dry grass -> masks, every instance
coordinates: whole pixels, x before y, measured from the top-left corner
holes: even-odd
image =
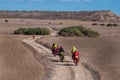
[[[15,35],[0,35],[0,80],[42,80],[42,78],[43,78],[46,71],[44,65],[43,65],[38,61],[35,59],[33,53],[26,48],[25,45],[22,44],[21,40],[27,37],[20,35],[19,36]]]

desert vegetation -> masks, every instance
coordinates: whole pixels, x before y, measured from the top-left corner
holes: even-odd
[[[39,35],[49,35],[50,34],[50,30],[47,28],[19,28],[13,32],[15,33],[13,34],[23,34],[30,35],[34,34]]]
[[[105,26],[105,24],[103,23],[99,24],[102,26]]]
[[[5,19],[5,23],[8,23],[8,21],[9,20]]]
[[[92,23],[93,27],[94,26],[98,25],[98,23]]]
[[[116,27],[120,25],[115,23],[113,24],[109,23],[105,26],[109,27],[113,27],[111,26]]]
[[[90,25],[94,26],[98,26],[98,25],[103,26],[112,27],[116,27],[120,25],[116,23],[106,23],[108,24],[102,23],[93,23]]]
[[[88,28],[81,26],[75,26],[77,27],[73,27],[65,28],[61,29],[59,33],[58,34],[62,36],[81,36],[94,37],[98,37],[99,35],[99,33],[98,32],[91,29],[92,28]]]

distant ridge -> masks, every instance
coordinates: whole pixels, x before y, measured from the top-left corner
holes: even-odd
[[[53,20],[68,19],[78,20],[85,21],[99,21],[114,22],[120,22],[120,16],[117,15],[113,13],[109,10],[92,11],[81,11],[77,12],[73,11],[59,11],[61,12],[55,11],[14,11],[0,10],[0,18],[20,18],[35,19],[39,19],[44,20],[48,19]]]

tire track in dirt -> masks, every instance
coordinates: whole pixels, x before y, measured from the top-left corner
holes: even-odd
[[[35,49],[38,53],[42,54],[42,56],[45,56],[50,62],[50,64],[52,64],[54,68],[53,67],[53,71],[50,78],[45,80],[94,80],[92,76],[89,72],[89,71],[86,70],[82,65],[82,64],[77,65],[79,66],[75,66],[71,58],[69,57],[71,56],[65,56],[65,60],[64,62],[60,62],[59,58],[58,57],[54,57],[51,53],[51,50],[47,48],[42,45],[41,45],[34,41],[37,39],[42,37],[37,37],[36,39],[28,38],[29,39],[24,39],[23,42],[24,42]]]

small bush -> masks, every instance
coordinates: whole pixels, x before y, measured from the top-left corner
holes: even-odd
[[[102,23],[102,24],[99,25],[104,26],[106,25]]]
[[[26,32],[26,28],[20,28],[16,30],[15,29],[14,34],[24,34]]]
[[[59,23],[61,25],[64,23]]]
[[[113,24],[114,27],[115,25],[115,27],[120,25],[118,24]]]
[[[74,27],[64,28],[60,30],[59,35],[64,36],[81,36],[94,37],[98,37],[99,35],[99,33],[95,31],[91,30],[93,29],[82,27],[84,26],[78,26]]]
[[[110,23],[109,23],[105,26],[110,27],[114,25]]]
[[[115,23],[113,24],[109,23],[105,26],[110,27],[116,27],[120,25]]]
[[[98,25],[98,23],[94,23],[92,24],[93,26]]]
[[[9,21],[6,19],[5,22],[6,23]]]
[[[20,34],[33,35],[31,34],[40,35],[49,35],[50,34],[50,30],[47,28],[20,28],[16,30],[15,29],[14,34]]]

